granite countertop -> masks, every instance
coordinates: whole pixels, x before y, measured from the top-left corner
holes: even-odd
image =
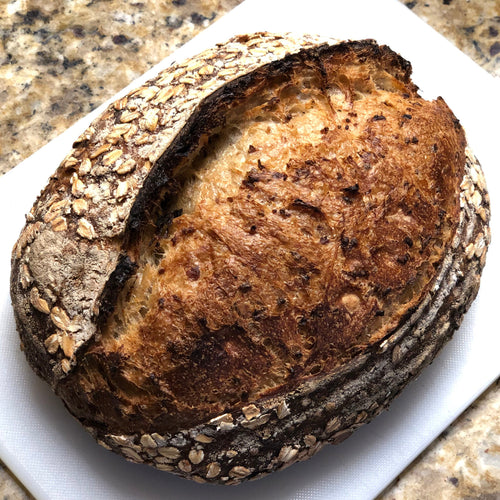
[[[0,32],[3,40],[0,55],[0,174],[5,173],[156,63],[164,58],[215,20],[239,4],[241,0],[171,0],[167,2],[156,2],[149,0],[68,0],[62,3],[38,0],[4,0],[0,6]],[[498,380],[380,495],[378,500],[435,499],[475,499],[492,500],[500,498],[500,390]],[[402,2],[493,75],[500,77],[500,0],[416,0]],[[0,496],[4,499],[25,499],[31,497],[0,461]]]

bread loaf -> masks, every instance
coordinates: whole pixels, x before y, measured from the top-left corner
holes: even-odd
[[[11,290],[17,325],[28,362],[100,444],[128,458],[201,482],[231,484],[258,477],[311,456],[326,443],[338,443],[382,411],[431,360],[456,329],[477,292],[489,240],[489,203],[481,167],[467,146],[463,128],[443,100],[424,101],[411,79],[411,64],[388,48],[369,40],[346,42],[263,33],[238,37],[163,71],[154,79],[112,104],[78,139],[33,206],[12,256]]]

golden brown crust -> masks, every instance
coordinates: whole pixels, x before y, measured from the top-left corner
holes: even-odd
[[[108,284],[123,260],[121,248],[130,231],[140,229],[151,193],[169,188],[169,178],[165,176],[164,153],[168,151],[170,161],[176,161],[189,152],[184,148],[197,146],[182,139],[184,130],[191,129],[195,135],[214,126],[208,113],[200,124],[193,123],[194,111],[201,106],[207,96],[216,96],[218,104],[222,106],[231,101],[231,94],[252,70],[304,49],[321,43],[318,37],[307,36],[296,38],[257,33],[238,37],[208,50],[189,60],[164,70],[158,77],[113,103],[73,144],[73,149],[59,167],[27,216],[27,223],[13,251],[13,274],[11,286],[16,319],[28,358],[36,371],[53,385],[67,374],[75,363],[78,350],[95,335],[101,306],[107,310]],[[31,287],[36,287],[50,312],[40,310],[35,298],[30,295]],[[226,90],[231,83],[233,90]]]
[[[429,362],[456,327],[477,290],[489,238],[487,197],[477,162],[466,158],[464,131],[442,99],[424,101],[411,81],[409,64],[393,52],[370,41],[330,44],[260,35],[239,38],[222,47],[222,54],[245,48],[264,58],[270,46],[275,63],[252,62],[233,72],[231,64],[210,70],[221,76],[228,69],[236,79],[225,84],[209,82],[195,103],[183,95],[177,112],[167,120],[160,96],[172,98],[180,84],[158,88],[158,81],[172,81],[176,68],[114,105],[76,145],[74,164],[64,165],[40,199],[14,253],[12,289],[18,323],[30,362],[53,386],[73,414],[105,444],[128,457],[191,477],[225,482],[238,481],[312,455],[325,440],[336,442],[388,405],[397,392]],[[157,140],[127,138],[124,124],[136,121]],[[206,83],[200,57],[180,66],[198,70],[198,92]],[[75,169],[98,183],[98,189],[86,187]],[[288,45],[301,52],[284,57],[276,47]],[[237,466],[226,453],[235,447],[240,457]],[[119,204],[124,215],[110,221],[110,213]],[[26,267],[25,284],[17,282]],[[60,194],[69,189],[72,201]]]

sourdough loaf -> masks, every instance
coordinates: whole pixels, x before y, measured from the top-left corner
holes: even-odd
[[[172,67],[112,104],[78,139],[33,206],[13,253],[11,290],[17,325],[28,361],[100,444],[127,457],[195,480],[230,484],[257,477],[311,456],[327,442],[338,443],[382,411],[412,378],[416,377],[452,335],[477,292],[489,240],[489,201],[481,168],[467,146],[463,128],[442,99],[426,102],[410,79],[411,65],[388,48],[369,40],[345,42],[262,33],[238,37]]]

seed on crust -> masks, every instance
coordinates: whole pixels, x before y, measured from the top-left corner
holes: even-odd
[[[80,197],[83,195],[85,187],[84,183],[79,179],[78,175],[75,171],[72,175],[71,180],[71,184],[72,188],[71,189],[72,195],[76,197]]]
[[[393,350],[391,359],[393,364],[395,365],[399,364],[402,358],[402,354],[401,347],[398,345],[396,345]]]
[[[62,330],[66,330],[70,326],[71,322],[69,317],[65,311],[61,307],[56,306],[52,308],[50,314],[50,318],[54,325]]]
[[[141,437],[140,441],[141,445],[146,448],[156,448],[157,444],[150,434],[145,434]]]
[[[144,127],[151,132],[154,132],[158,124],[158,117],[157,110],[155,109],[150,109],[145,113],[144,120]]]
[[[120,140],[122,134],[117,133],[115,132],[111,132],[111,133],[107,135],[105,139],[108,143],[115,144]]]
[[[117,208],[116,213],[118,217],[119,220],[123,220],[127,217],[128,213],[128,210],[126,206],[121,206]]]
[[[170,98],[174,96],[175,90],[171,87],[164,87],[156,94],[156,97],[152,103],[156,105],[167,102]]]
[[[280,451],[278,457],[278,461],[286,463],[294,459],[298,452],[298,450],[297,449],[290,446],[283,446]]]
[[[143,448],[144,452],[148,455],[148,457],[154,458],[158,456],[158,453],[156,448]],[[163,457],[159,457],[164,460],[165,460],[165,463],[169,462],[168,460]]]
[[[158,447],[158,452],[163,456],[170,459],[174,460],[180,458],[180,452],[177,448],[173,447]]]
[[[123,123],[128,123],[140,117],[141,113],[137,111],[134,111],[124,110],[121,115],[120,118],[120,122]]]
[[[477,180],[476,184],[480,190],[484,193],[486,190],[486,182],[484,174],[479,168],[479,167],[475,162],[474,164],[474,168],[477,174]]]
[[[474,252],[475,256],[479,258],[482,255],[483,251],[486,247],[486,242],[484,236],[484,235],[481,231],[476,237],[475,241],[474,242]]]
[[[203,59],[196,58],[192,60],[186,65],[186,71],[191,72],[198,69],[204,65],[205,63]]]
[[[487,244],[489,245],[491,242],[491,231],[490,227],[486,227],[484,233],[485,233],[484,237]]]
[[[148,133],[144,133],[135,139],[135,144],[139,146],[142,145],[152,142],[154,140],[153,136]]]
[[[143,458],[134,450],[132,448],[126,447],[122,447],[120,450],[123,455],[124,455],[135,462],[139,462],[139,463],[143,462]]]
[[[358,424],[363,422],[367,419],[368,415],[368,413],[367,412],[363,410],[364,411],[359,412],[356,418],[355,423]]]
[[[83,215],[88,209],[88,201],[82,198],[78,198],[73,201],[72,206],[73,211],[78,215]]]
[[[238,70],[238,68],[225,68],[218,72],[218,76],[221,77],[232,76],[236,74]]]
[[[81,163],[78,172],[79,176],[83,176],[89,173],[91,169],[92,165],[91,161],[89,158],[85,158]]]
[[[268,55],[268,51],[262,48],[254,48],[249,50],[250,54],[251,54],[254,56],[264,56]]]
[[[56,332],[45,339],[44,344],[46,349],[49,354],[55,354],[59,348],[60,346],[60,337]]]
[[[66,358],[63,358],[61,361],[61,368],[64,373],[68,373],[70,371],[71,365],[70,361]]]
[[[90,240],[96,237],[96,234],[93,226],[89,221],[84,218],[81,218],[78,222],[77,233],[82,237]]]
[[[152,433],[151,436],[155,441],[157,446],[165,446],[166,442],[166,440],[164,437],[157,433]]]
[[[30,302],[33,306],[36,309],[41,312],[45,314],[50,314],[50,308],[47,301],[45,299],[41,298],[39,292],[38,288],[34,287],[33,287],[30,292]]]
[[[147,102],[151,100],[157,93],[159,91],[159,87],[152,85],[154,86],[143,87],[138,90],[132,94],[135,97],[139,97],[143,99],[143,100]]]
[[[113,126],[111,134],[115,135],[120,136],[128,132],[133,124],[125,123],[118,123]]]
[[[22,251],[28,244],[32,242],[37,232],[42,223],[38,222],[36,223],[27,225],[23,230],[16,245],[16,249],[15,252],[18,259],[22,257]]]
[[[121,175],[126,174],[131,172],[135,169],[136,165],[136,161],[134,159],[130,158],[124,162],[116,166],[114,170],[119,174]]]
[[[51,226],[51,227],[54,232],[59,232],[68,230],[67,229],[67,223],[65,218],[61,216],[58,217],[52,221]]]
[[[191,85],[195,83],[196,83],[196,79],[194,77],[190,76],[186,76],[179,79],[180,84],[181,83]]]
[[[96,440],[97,444],[98,444],[104,448],[109,451],[112,451],[112,449],[107,443],[100,439],[98,439]]]
[[[192,467],[190,462],[187,460],[185,459],[178,462],[177,467],[182,471],[186,473],[190,473],[192,471]]]
[[[201,477],[197,475],[194,475],[189,478],[191,479],[195,482],[201,484],[205,484],[207,481]]]
[[[111,151],[104,155],[102,161],[105,166],[108,166],[116,162],[121,156],[123,152],[121,149],[116,149]]]
[[[351,429],[346,429],[339,431],[329,438],[329,442],[333,444],[339,444],[349,437],[352,434],[353,430]]]
[[[251,474],[252,470],[248,468],[243,466],[234,466],[229,472],[229,476],[233,478],[244,478]]]
[[[195,441],[206,444],[208,444],[214,441],[214,439],[204,434],[199,434],[194,437]]]
[[[122,110],[127,106],[128,99],[126,96],[114,102],[113,105],[114,109],[119,110],[117,111]]]
[[[137,132],[138,128],[137,125],[133,124],[132,123],[128,131],[125,133],[123,135],[124,140],[128,142]]]
[[[103,144],[97,148],[92,152],[89,154],[90,159],[94,159],[106,152],[111,148],[111,144],[107,143],[106,143],[104,144]]]
[[[86,142],[91,140],[93,135],[95,131],[94,127],[91,126],[79,136],[75,142],[77,144]]]
[[[468,197],[472,195],[474,188],[472,180],[469,175],[465,175],[462,180],[460,186],[461,191],[465,192],[466,193]]]
[[[127,194],[129,189],[129,185],[127,181],[119,181],[115,192],[115,198],[119,201],[121,201]]]
[[[206,479],[211,479],[216,477],[220,474],[221,470],[221,468],[218,462],[212,462],[207,465]]]
[[[476,211],[481,207],[482,203],[482,197],[480,192],[478,191],[480,190],[475,190],[472,196],[471,201]]]
[[[109,438],[112,442],[114,446],[116,446],[120,447],[124,446],[128,447],[133,444],[133,440],[130,436],[122,435],[110,435]]]
[[[263,414],[251,420],[243,420],[241,423],[242,426],[249,429],[256,429],[256,428],[261,426],[268,422],[271,416],[269,413],[267,414]]]
[[[220,415],[211,419],[209,422],[209,424],[213,425],[217,425],[222,421],[228,422],[232,422],[233,420],[233,418],[231,414],[230,413],[227,413]]]
[[[67,358],[72,358],[74,352],[75,344],[75,340],[69,335],[62,335],[61,338],[61,346],[64,353]]]
[[[69,156],[64,162],[63,164],[65,168],[70,168],[74,166],[78,163],[78,159],[73,156]]]
[[[50,208],[47,213],[43,216],[43,221],[46,225],[47,224],[52,221],[61,213],[56,210],[52,210]]]
[[[253,404],[252,404],[242,408],[242,411],[246,419],[249,420],[253,419],[259,416],[261,412],[260,411],[258,407]]]
[[[317,440],[315,436],[311,434],[307,434],[309,435],[304,436],[304,442],[307,447],[309,447],[313,446],[316,442]]]
[[[173,471],[174,469],[174,467],[170,465],[166,464],[158,463],[154,466],[158,469],[162,471]]]
[[[21,285],[24,291],[29,285],[30,285],[33,280],[29,271],[29,269],[26,263],[23,263],[20,270],[20,279]]]
[[[478,210],[478,214],[479,214],[483,222],[487,222],[488,220],[488,215],[486,210],[482,205]]]
[[[215,69],[214,66],[210,65],[206,65],[202,67],[201,67],[198,72],[199,75],[209,75],[213,73]]]
[[[67,199],[63,199],[52,203],[51,207],[50,205],[50,210],[62,211],[67,207],[70,205],[70,201]]]
[[[173,81],[174,77],[173,73],[169,70],[165,70],[165,71],[159,73],[159,77],[157,81],[156,82],[158,86],[160,86],[164,87],[169,85]]]
[[[290,411],[287,405],[286,401],[282,401],[275,410],[278,418],[280,420],[290,415]]]
[[[196,465],[202,462],[204,458],[204,454],[203,450],[199,450],[193,449],[189,451],[188,457],[191,462],[192,463]]]
[[[210,79],[208,80],[200,86],[201,91],[202,90],[206,90],[211,88],[217,83],[212,79]]]
[[[325,432],[328,434],[335,431],[340,428],[341,422],[340,417],[336,416],[329,420],[325,428]]]
[[[469,243],[465,249],[465,251],[467,259],[471,260],[475,253],[475,250],[474,243]]]
[[[224,422],[224,421],[219,424],[219,430],[223,431],[227,431],[232,429],[235,427],[234,423],[230,422]]]
[[[210,426],[211,425],[215,425],[221,428],[225,427],[226,428],[230,428],[234,427],[232,414],[231,416],[230,412],[222,415],[215,417],[209,421]]]
[[[26,221],[27,223],[34,222],[35,218],[34,211],[34,207],[32,207],[32,209],[25,215]]]

